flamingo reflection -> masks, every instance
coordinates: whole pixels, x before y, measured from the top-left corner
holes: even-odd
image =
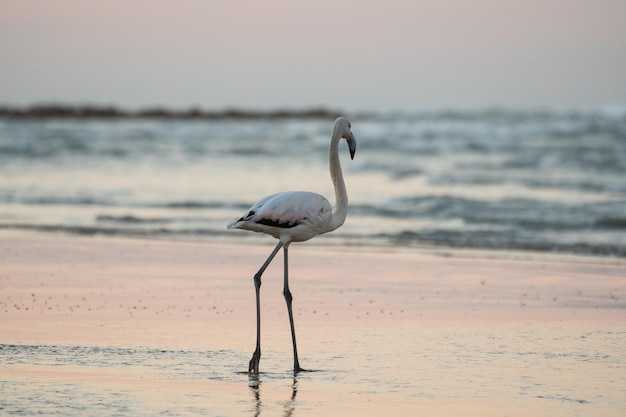
[[[260,417],[263,409],[261,395],[262,390],[261,387],[262,383],[257,375],[250,375],[249,380],[249,387],[254,399],[254,417]],[[295,411],[296,405],[296,397],[298,390],[298,382],[296,377],[294,376],[291,386],[291,395],[288,401],[284,403],[283,417],[291,417]]]

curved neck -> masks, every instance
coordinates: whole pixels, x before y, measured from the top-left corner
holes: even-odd
[[[340,133],[337,131],[333,131],[330,147],[329,154],[330,175],[333,183],[335,194],[335,206],[333,212],[330,228],[330,231],[335,230],[343,224],[346,218],[348,210],[348,198],[345,184],[342,173],[338,151],[340,137]]]

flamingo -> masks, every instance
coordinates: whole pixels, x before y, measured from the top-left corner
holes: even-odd
[[[284,256],[284,283],[283,294],[286,301],[291,331],[294,361],[294,374],[304,370],[299,364],[292,308],[292,295],[289,289],[288,274],[288,248],[291,243],[306,241],[314,237],[337,229],[345,222],[348,209],[348,198],[340,164],[338,149],[341,138],[347,140],[350,155],[353,160],[356,149],[356,141],[351,131],[351,124],[345,117],[338,117],[334,123],[332,131],[329,153],[329,167],[335,193],[335,210],[324,196],[312,192],[300,191],[284,192],[268,196],[253,204],[243,216],[229,225],[227,229],[242,229],[269,234],[279,242],[254,276],[254,282],[256,297],[256,348],[249,363],[248,373],[258,375],[261,355],[260,336],[260,296],[261,276],[282,247]]]

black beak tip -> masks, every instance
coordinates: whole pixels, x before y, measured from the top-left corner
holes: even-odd
[[[350,135],[350,137],[348,140],[348,146],[351,158],[353,161],[356,150],[356,140],[353,135]]]

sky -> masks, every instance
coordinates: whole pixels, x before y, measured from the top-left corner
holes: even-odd
[[[273,0],[104,0],[0,0],[0,105],[30,105],[40,103],[95,104],[137,108],[155,106],[214,109],[233,107],[259,109],[325,107],[358,111],[445,109],[500,107],[578,107],[611,106],[626,107],[626,0],[327,0],[305,1]]]

